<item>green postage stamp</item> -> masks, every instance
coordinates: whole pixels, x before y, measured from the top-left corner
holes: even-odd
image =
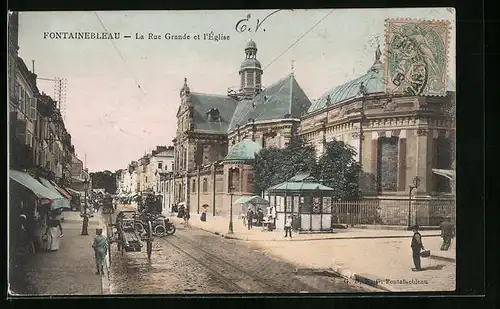
[[[426,20],[387,19],[386,24],[386,52],[385,89],[387,93],[406,95],[432,95],[439,96],[446,95],[447,87],[447,71],[449,32],[450,23],[446,21]]]

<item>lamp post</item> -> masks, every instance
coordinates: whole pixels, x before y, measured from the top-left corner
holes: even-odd
[[[229,186],[230,200],[230,217],[228,234],[232,234],[234,233],[233,228],[233,197],[234,193],[233,191],[235,187],[231,185]]]
[[[411,224],[411,205],[412,199],[411,201],[412,196],[412,192],[413,190],[418,188],[420,184],[420,178],[417,176],[416,175],[413,179],[413,185],[412,183],[409,187],[409,195],[408,214],[408,230],[410,230],[412,229]]]
[[[88,235],[88,223],[89,219],[87,213],[87,206],[88,208],[87,201],[87,194],[89,182],[87,177],[86,177],[83,183],[84,185],[84,209],[83,218],[81,235]]]

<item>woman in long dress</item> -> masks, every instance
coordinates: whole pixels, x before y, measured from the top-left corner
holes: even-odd
[[[47,243],[46,250],[49,251],[55,251],[59,250],[60,244],[60,239],[63,235],[62,231],[62,227],[59,220],[55,219],[51,219],[53,220],[50,220],[49,225],[47,228],[47,236],[46,234]]]
[[[92,246],[93,250],[94,249],[96,264],[97,271],[96,273],[97,275],[104,274],[103,267],[107,253],[108,249],[108,241],[106,237],[102,235],[103,230],[98,228],[97,230],[96,228],[96,238],[95,236]]]

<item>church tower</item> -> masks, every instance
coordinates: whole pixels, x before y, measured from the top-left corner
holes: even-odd
[[[244,96],[245,98],[250,99],[260,92],[262,87],[261,84],[261,77],[263,73],[260,62],[256,59],[257,51],[257,47],[254,41],[251,40],[246,44],[245,49],[246,59],[242,63],[239,71],[240,77],[240,91]]]

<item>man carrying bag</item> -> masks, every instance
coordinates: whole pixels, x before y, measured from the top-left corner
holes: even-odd
[[[419,229],[418,225],[414,225],[413,230],[414,234],[412,238],[411,245],[413,256],[413,260],[415,267],[416,268],[412,268],[412,271],[422,271],[420,258],[421,256],[421,251],[425,249],[422,242],[422,237],[420,233],[419,234]],[[422,255],[425,256],[427,255],[427,251],[424,251]]]

